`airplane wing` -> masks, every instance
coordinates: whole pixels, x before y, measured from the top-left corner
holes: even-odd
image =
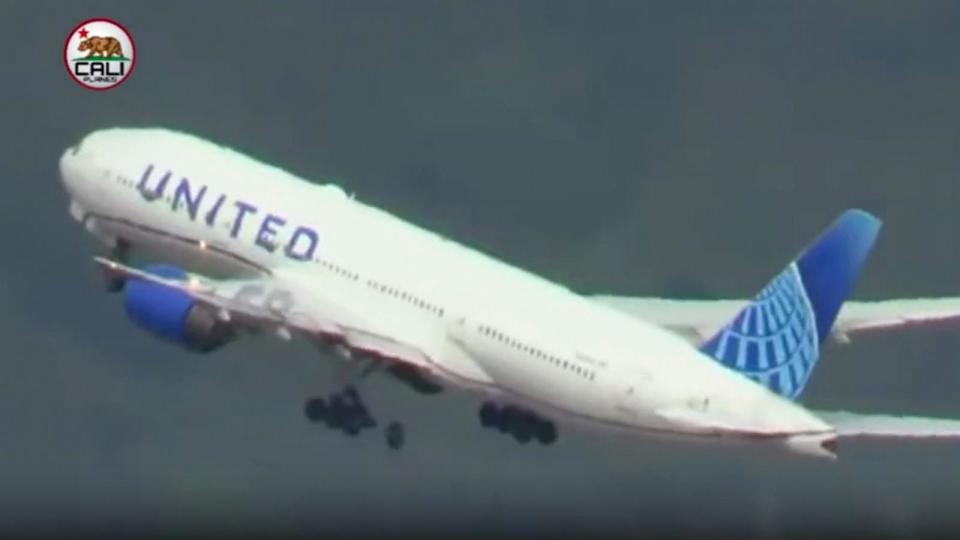
[[[940,324],[960,326],[960,297],[925,299],[904,299],[880,301],[848,301],[843,305],[832,330],[832,338],[844,344],[853,336],[874,331],[881,331],[899,328]],[[660,298],[629,297],[606,295],[596,295],[593,299],[620,311],[633,315],[677,333],[695,345],[699,345],[715,333],[747,304],[747,300],[679,300]]]
[[[838,437],[845,438],[867,437],[876,438],[929,438],[960,439],[960,420],[954,420],[934,418],[870,414],[861,414],[844,411],[813,411],[816,415],[836,428]]]
[[[216,280],[189,273],[186,279],[173,279],[161,277],[105,258],[95,257],[95,261],[114,277],[135,278],[180,291],[192,297],[195,301],[212,309],[221,320],[229,321],[242,329],[255,332],[272,329],[279,338],[288,340],[296,334],[316,343],[345,340],[353,347],[388,360],[398,361],[423,370],[432,370],[430,361],[423,352],[388,336],[403,336],[404,328],[387,328],[390,324],[402,325],[403,321],[395,318],[373,321],[358,315],[356,310],[332,297],[319,295],[315,289],[304,286],[303,278],[294,273],[275,272],[273,276],[260,278]],[[337,313],[336,323],[325,314]]]

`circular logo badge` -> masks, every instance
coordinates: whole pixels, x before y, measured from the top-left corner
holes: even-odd
[[[106,90],[121,84],[132,73],[135,63],[135,46],[132,36],[122,25],[110,19],[102,18],[94,18],[83,21],[74,28],[67,37],[64,47],[64,64],[71,77],[79,84],[91,90]]]

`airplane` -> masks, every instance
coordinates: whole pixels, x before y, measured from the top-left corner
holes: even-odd
[[[613,307],[367,205],[335,184],[314,184],[237,151],[186,133],[160,128],[110,128],[91,132],[63,153],[59,165],[71,216],[108,248],[108,255],[95,257],[108,291],[120,294],[129,320],[156,337],[197,353],[215,351],[244,335],[272,335],[282,340],[304,339],[333,354],[349,376],[342,390],[305,401],[306,418],[352,437],[379,425],[357,388],[372,373],[385,373],[423,396],[458,388],[480,397],[477,418],[482,427],[510,436],[521,444],[557,442],[560,428],[589,429],[689,441],[755,444],[836,460],[838,440],[849,436],[960,438],[960,421],[811,411],[796,401],[814,368],[837,315],[878,235],[881,221],[861,209],[846,211],[708,339],[696,344],[663,326]],[[404,446],[404,424],[393,420],[383,430],[389,448]]]

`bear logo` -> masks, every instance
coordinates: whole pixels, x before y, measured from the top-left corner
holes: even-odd
[[[90,90],[106,90],[117,86],[127,79],[134,69],[137,53],[135,43],[130,33],[118,22],[105,18],[93,18],[85,20],[74,26],[66,38],[63,48],[63,63],[72,80],[81,86]]]
[[[96,55],[102,58],[109,58],[113,57],[122,58],[123,54],[120,42],[115,37],[104,37],[92,36],[80,42],[78,51],[90,51],[85,58],[90,58]]]

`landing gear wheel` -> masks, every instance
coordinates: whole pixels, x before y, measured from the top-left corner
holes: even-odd
[[[556,427],[552,422],[543,420],[536,425],[535,435],[536,439],[543,445],[549,445],[554,443],[557,439],[557,432]]]
[[[497,425],[501,418],[499,411],[496,406],[489,402],[485,402],[481,407],[478,413],[481,425],[485,428],[489,428]]]
[[[318,422],[324,420],[328,415],[329,409],[324,399],[322,398],[312,398],[314,399],[307,400],[304,407],[305,416],[312,422]]]
[[[340,392],[335,393],[326,398],[315,398],[307,400],[304,406],[304,414],[311,422],[322,422],[329,428],[341,431],[348,436],[353,437],[365,430],[376,427],[377,423],[362,400],[360,395],[355,387],[349,385]]]
[[[536,427],[536,419],[525,414],[518,414],[512,425],[511,431],[515,439],[521,444],[525,444],[529,443]]]
[[[343,412],[344,416],[343,429],[350,436],[354,436],[359,433],[364,429],[372,427],[376,424],[363,407],[357,405],[353,405]]]
[[[386,440],[388,447],[394,450],[398,450],[403,446],[405,438],[404,426],[401,423],[394,421],[387,426],[384,431]]]
[[[511,435],[518,443],[526,445],[534,440],[544,445],[549,445],[557,441],[557,430],[554,423],[546,419],[540,417],[535,413],[515,406],[507,405],[502,408],[490,402],[484,402],[477,413],[482,427],[497,430],[502,433]]]
[[[348,407],[341,395],[334,395],[330,397],[329,402],[327,418],[327,425],[332,428],[337,429],[343,429],[346,425]]]
[[[499,416],[499,421],[496,426],[501,433],[509,433],[513,431],[520,413],[514,408],[509,406],[502,409]]]

